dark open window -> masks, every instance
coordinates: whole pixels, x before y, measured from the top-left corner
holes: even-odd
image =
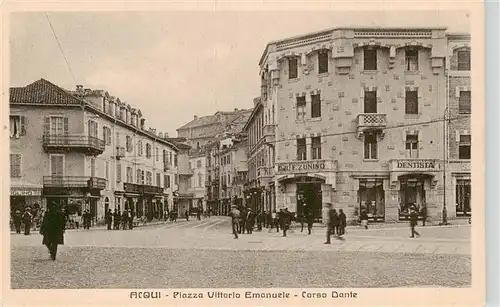
[[[375,48],[366,47],[365,49],[364,47],[364,70],[377,70],[377,49]]]
[[[470,51],[468,50],[462,50],[457,52],[457,58],[458,64],[457,62],[457,67],[459,71],[469,71],[470,69]]]
[[[406,65],[405,69],[408,71],[416,71],[419,69],[418,66],[418,49],[414,48],[406,48],[405,51],[405,59]]]
[[[288,57],[289,71],[289,79],[294,79],[298,77],[298,61],[296,57],[290,57],[289,59]]]
[[[311,157],[313,160],[317,159],[321,159],[321,137],[314,137],[312,138],[311,151]]]
[[[405,104],[405,114],[418,114],[418,91],[406,91]]]
[[[301,96],[303,97],[297,97],[297,119],[301,119],[299,120],[305,119],[306,113],[306,101],[305,96]]]
[[[459,102],[459,113],[462,114],[470,114],[471,112],[471,92],[469,91],[460,91]]]
[[[329,68],[328,65],[329,64],[328,57],[328,53],[325,51],[320,51],[318,55],[318,74],[327,73]]]
[[[316,118],[321,117],[321,102],[320,95],[318,94],[316,95],[311,95],[311,116],[312,118]]]
[[[407,158],[417,158],[419,157],[418,152],[418,135],[407,135],[406,138],[406,146]]]
[[[460,135],[459,144],[459,159],[471,159],[471,136],[469,135]]]
[[[300,138],[302,139],[297,139],[297,160],[307,160],[306,147],[306,139],[304,138]]]
[[[364,94],[364,113],[377,113],[377,104],[376,91],[365,91]]]

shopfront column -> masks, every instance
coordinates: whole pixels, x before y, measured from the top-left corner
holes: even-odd
[[[384,179],[385,203],[385,222],[392,223],[399,221],[399,215],[398,211],[399,205],[399,183],[395,182],[391,183],[389,179]]]

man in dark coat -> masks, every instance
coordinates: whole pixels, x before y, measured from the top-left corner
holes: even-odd
[[[422,226],[425,226],[426,221],[427,217],[427,210],[426,205],[423,205],[421,209],[422,222]]]
[[[185,214],[186,221],[189,221],[189,214],[187,210],[186,209]]]
[[[346,222],[346,216],[344,212],[343,213],[343,209],[339,209],[339,213],[338,217],[339,221],[339,226],[337,234],[340,236],[344,235],[345,234]]]
[[[122,227],[123,231],[124,230],[126,229],[128,224],[129,224],[128,218],[128,214],[127,210],[124,210],[121,217]]]
[[[255,215],[250,208],[247,209],[246,218],[246,225],[245,223],[246,229],[248,234],[252,234],[254,226],[255,220]]]
[[[281,212],[282,214],[282,221],[283,237],[286,237],[286,233],[290,226],[292,219],[292,215],[288,210],[288,208],[286,208]]]
[[[113,216],[111,210],[112,209],[108,209],[108,211],[105,215],[105,219],[107,226],[107,230],[112,230],[112,222]]]
[[[243,208],[240,212],[240,217],[239,226],[240,234],[244,234],[245,233],[246,227],[247,217],[248,211]]]
[[[264,222],[264,216],[262,212],[259,212],[257,215],[256,219],[257,223],[257,229],[258,231],[262,231],[262,226]]]
[[[417,211],[413,208],[411,208],[410,211],[410,220],[411,234],[411,238],[414,238],[415,236],[420,237],[420,235],[415,229],[416,225],[417,227],[418,219],[418,215]]]
[[[119,230],[120,224],[120,216],[119,211],[118,213],[116,209],[115,209],[113,213],[113,229],[115,230]]]
[[[43,220],[41,225],[40,232],[43,236],[42,244],[44,244],[48,249],[50,256],[52,260],[56,260],[57,248],[59,244],[64,244],[65,218],[59,210],[55,204],[51,204],[44,216]]]
[[[323,244],[331,244],[331,235],[335,233],[335,226],[336,221],[338,218],[335,211],[332,207],[332,203],[327,203],[326,205],[327,209],[327,213],[328,219],[326,235],[326,242]]]
[[[234,239],[238,239],[238,228],[239,224],[240,212],[236,207],[234,204],[230,213],[232,226],[232,230],[234,237]]]
[[[32,214],[30,213],[30,209],[28,206],[25,211],[23,215],[24,231],[24,235],[30,235],[30,231],[32,222]]]
[[[314,216],[310,210],[308,210],[306,214],[307,225],[308,231],[308,235],[311,235],[311,232],[313,227],[314,221]]]
[[[13,216],[13,221],[16,231],[17,234],[19,234],[21,233],[21,229],[22,217],[21,212],[18,210],[17,209]]]

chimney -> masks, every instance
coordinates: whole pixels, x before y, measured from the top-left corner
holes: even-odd
[[[198,118],[198,116],[196,115],[194,115],[194,120],[197,120]]]
[[[145,125],[146,119],[142,118],[140,122],[141,129],[145,130],[143,129],[145,129]]]
[[[163,139],[163,132],[159,132],[158,136],[160,136],[158,137]]]
[[[83,90],[83,85],[76,85],[76,91],[78,92],[82,92]]]

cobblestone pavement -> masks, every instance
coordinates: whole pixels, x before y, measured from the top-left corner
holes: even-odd
[[[313,235],[308,235],[295,228],[285,239],[280,233],[265,231],[241,235],[239,240],[232,239],[229,219],[225,217],[213,217],[201,221],[191,220],[121,231],[93,230],[68,231],[65,236],[65,245],[60,246],[58,260],[54,262],[50,261],[45,247],[41,246],[41,238],[39,234],[11,236],[11,279],[13,288],[110,288],[221,287],[398,287],[431,285],[448,286],[468,286],[471,280],[470,255],[470,226],[462,225],[447,227],[421,227],[417,230],[423,235],[417,239],[408,239],[409,231],[408,227],[388,227],[373,229],[348,228],[345,241],[332,239],[332,245],[324,245],[324,228],[315,227]]]

